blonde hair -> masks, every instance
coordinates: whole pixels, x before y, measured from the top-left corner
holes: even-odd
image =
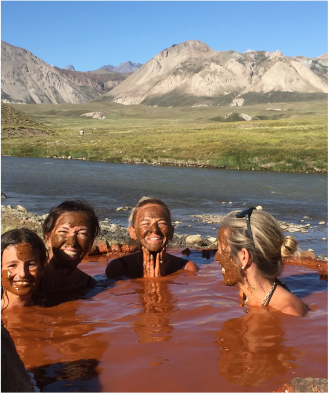
[[[295,252],[297,248],[297,242],[295,238],[291,236],[286,236],[284,239],[284,241],[281,249],[281,253],[283,257],[285,257],[292,256]]]
[[[238,264],[237,254],[242,248],[246,248],[252,256],[254,262],[263,276],[267,278],[275,278],[281,274],[283,270],[282,256],[292,255],[296,248],[297,242],[291,235],[285,238],[277,220],[275,220],[273,216],[266,212],[257,210],[253,210],[250,220],[250,224],[254,242],[250,239],[245,218],[237,218],[236,216],[239,211],[234,211],[228,214],[222,221],[222,226],[226,231],[227,240],[234,258]]]
[[[162,206],[167,210],[170,221],[170,225],[172,221],[172,216],[170,211],[167,205],[160,199],[153,197],[148,197],[144,196],[138,201],[137,205],[133,208],[129,217],[128,222],[129,226],[133,226],[135,221],[137,210],[141,207],[148,204],[157,204]]]

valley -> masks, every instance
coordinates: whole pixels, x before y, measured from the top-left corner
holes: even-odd
[[[325,102],[262,104],[239,107],[153,107],[142,105],[127,106],[102,100],[82,104],[34,105],[10,105],[20,111],[51,129],[53,134],[46,135],[2,136],[2,156],[64,158],[98,161],[158,165],[193,166],[248,170],[263,170],[283,172],[300,172],[325,173],[327,169],[327,123]],[[223,122],[215,120],[226,116],[233,113],[232,120],[241,113],[261,119],[248,121],[227,121]],[[101,120],[84,118],[79,115],[93,111],[102,112],[107,119]]]

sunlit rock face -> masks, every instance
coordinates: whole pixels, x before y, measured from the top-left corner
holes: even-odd
[[[125,79],[128,75],[108,71],[101,74],[75,71],[74,67],[70,65],[63,69],[48,64],[24,48],[19,48],[2,41],[1,46],[1,99],[8,103],[34,103],[38,104],[49,103],[55,104],[64,103],[69,103],[78,104],[87,102],[102,95],[107,93]]]
[[[213,97],[226,96],[232,94],[231,105],[243,106],[243,99],[239,97],[247,93],[291,92],[302,93],[328,93],[327,74],[327,61],[324,55],[319,58],[291,57],[284,56],[279,50],[275,52],[257,51],[248,51],[241,53],[233,51],[217,52],[204,43],[199,41],[190,40],[173,46],[162,51],[146,63],[110,92],[115,102],[128,105],[158,103],[164,95],[171,98],[174,106],[174,96],[185,95],[196,97]]]
[[[22,48],[15,47],[2,41],[1,50],[1,79],[2,91],[15,102],[31,103],[35,103],[39,104],[44,103],[83,103],[89,100],[74,84],[65,79],[55,67],[48,64],[28,51]]]

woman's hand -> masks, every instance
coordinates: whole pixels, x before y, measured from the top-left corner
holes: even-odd
[[[165,247],[159,252],[155,254],[156,256],[154,261],[154,254],[152,254],[149,250],[144,247],[142,247],[143,257],[143,276],[146,277],[158,277],[165,276],[165,268],[167,264],[168,260],[168,258],[166,252],[166,247]]]

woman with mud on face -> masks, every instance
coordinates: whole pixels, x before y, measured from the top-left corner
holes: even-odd
[[[34,305],[32,298],[33,292],[38,288],[40,280],[44,271],[44,264],[47,258],[47,251],[43,242],[38,235],[26,228],[9,230],[1,236],[1,311],[5,311],[17,307],[25,307]]]
[[[45,273],[41,283],[43,294],[92,287],[97,283],[92,277],[78,269],[77,267],[84,257],[91,249],[94,239],[100,231],[98,219],[92,207],[88,204],[79,200],[75,199],[65,201],[58,206],[51,209],[43,224],[43,232],[45,241],[49,248],[49,256],[45,268]]]
[[[110,261],[106,268],[106,275],[110,278],[118,278],[123,276],[131,278],[144,277],[150,278],[166,276],[176,272],[181,269],[197,272],[198,268],[195,263],[173,255],[166,252],[168,242],[173,239],[174,228],[171,222],[171,213],[167,206],[162,200],[152,197],[142,197],[132,211],[129,220],[130,225],[128,229],[131,239],[138,242],[141,248],[140,252],[118,258]]]
[[[290,236],[285,238],[276,220],[269,214],[263,211],[259,211],[252,207],[241,212],[235,211],[230,213],[223,219],[221,227],[218,233],[218,250],[214,259],[219,262],[222,267],[225,284],[230,286],[234,285],[240,287],[240,294],[243,298],[244,305],[261,307],[270,306],[284,313],[303,317],[308,311],[307,307],[297,296],[293,295],[285,285],[277,278],[283,270],[282,256],[290,256],[295,250],[297,244],[295,239]]]

